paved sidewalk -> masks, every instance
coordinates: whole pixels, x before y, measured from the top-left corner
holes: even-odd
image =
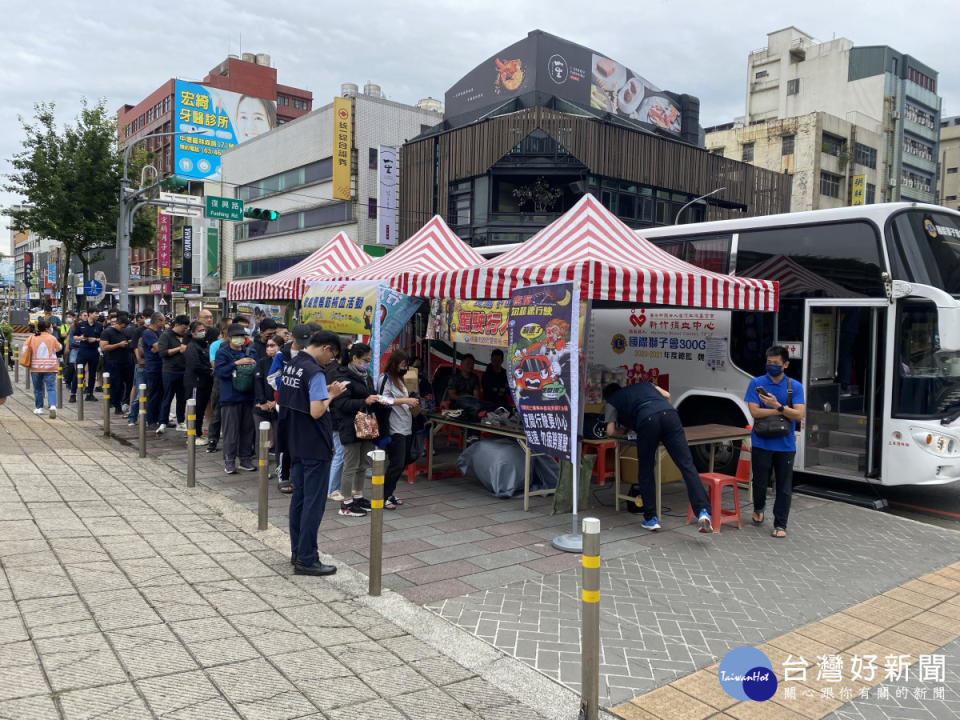
[[[185,490],[182,474],[97,435],[94,427],[31,415],[32,403],[21,393],[0,407],[0,718],[40,720],[44,718],[481,718],[488,720],[574,716],[575,696],[399,597],[365,598],[366,581],[347,567],[331,579],[293,576],[286,536],[275,529],[256,537],[246,530],[255,519],[206,489]],[[542,715],[485,678],[498,678],[521,699],[539,701]]]
[[[881,513],[796,495],[787,540],[770,539],[770,528],[749,525],[750,500],[741,492],[742,531],[727,525],[719,535],[703,536],[684,524],[686,501],[681,485],[664,488],[664,530],[655,534],[639,530],[636,515],[612,512],[607,488],[594,492],[601,505],[590,511],[602,521],[601,704],[632,718],[701,718],[728,706],[721,703],[686,714],[684,703],[668,702],[654,712],[641,701],[646,694],[669,693],[668,685],[683,687],[681,699],[692,698],[716,684],[716,663],[730,650],[742,645],[767,647],[787,637],[787,653],[806,647],[801,629],[866,602],[898,608],[877,598],[927,573],[946,568],[960,556],[960,533]],[[570,528],[570,516],[550,516],[550,499],[534,499],[529,513],[522,513],[520,501],[495,499],[470,479],[456,478],[428,483],[421,479],[399,489],[408,504],[386,517],[384,584],[463,630],[462,636],[486,642],[540,678],[547,676],[575,692],[579,690],[579,556],[554,551],[549,540]],[[896,697],[892,688],[889,698],[869,696],[844,704],[807,702],[796,715],[786,707],[777,717],[822,717],[833,710],[837,718],[953,717],[955,698],[927,702]],[[321,547],[361,572],[366,572],[368,521],[327,514],[321,527]],[[253,475],[224,476],[218,454],[198,453],[198,482],[248,508],[255,508],[256,484]],[[175,468],[185,468],[184,435],[170,432],[167,438],[150,438],[150,452]],[[271,487],[270,521],[285,528],[287,499]],[[945,636],[937,638],[948,663],[947,678],[956,678],[957,669],[949,665],[959,642]],[[771,717],[771,703],[733,709],[737,717]],[[134,438],[133,428],[114,426],[119,437]],[[543,712],[548,718],[573,716]],[[70,409],[62,415],[72,425]],[[926,714],[912,712],[922,705]]]

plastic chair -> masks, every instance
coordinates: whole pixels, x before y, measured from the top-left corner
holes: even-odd
[[[584,454],[596,454],[596,459],[593,471],[593,476],[598,485],[604,485],[608,478],[614,479],[616,475],[615,461],[616,453],[616,440],[612,440],[599,443],[583,443],[583,450]]]
[[[701,481],[707,490],[714,533],[719,533],[723,523],[736,523],[738,529],[742,529],[738,489],[738,479],[733,476],[713,472],[715,473],[700,473]],[[724,510],[722,504],[722,492],[724,487],[731,487],[733,495],[734,505],[734,510]],[[688,505],[687,525],[691,523],[695,518],[692,507]]]

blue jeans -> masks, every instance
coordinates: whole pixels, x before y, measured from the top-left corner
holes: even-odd
[[[130,405],[130,410],[128,422],[132,424],[137,423],[139,414],[139,385],[146,382],[146,376],[145,369],[138,366],[134,370],[133,389],[133,399]],[[147,408],[144,408],[144,413],[148,412]]]
[[[318,562],[317,533],[324,513],[328,490],[328,481],[330,474],[330,460],[323,460],[308,458],[294,458],[291,467],[291,478],[293,489],[289,511],[289,527],[292,552],[301,565],[310,566]]]
[[[334,449],[334,455],[330,465],[329,482],[329,494],[341,489],[341,484],[344,456],[344,449],[339,437],[339,433],[335,431],[332,433]]]
[[[638,464],[638,485],[643,504],[644,519],[648,520],[656,516],[655,463],[655,455],[658,447],[661,442],[680,471],[686,487],[690,504],[696,516],[704,509],[709,510],[708,498],[693,460],[678,413],[672,409],[657,412],[636,423],[636,441]]]
[[[36,408],[41,409],[45,407],[44,402],[44,388],[46,389],[47,399],[47,405],[54,408],[57,404],[56,389],[56,372],[32,372],[31,376],[33,387]]]
[[[753,447],[752,452],[753,494],[754,513],[762,513],[765,507],[768,484],[773,471],[776,477],[774,510],[774,527],[786,529],[792,495],[792,468],[796,452],[774,451]]]

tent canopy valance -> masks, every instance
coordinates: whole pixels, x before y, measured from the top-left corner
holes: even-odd
[[[738,277],[711,272],[682,261],[639,236],[602,205],[594,196],[587,194],[569,211],[535,235],[509,252],[485,262],[472,265],[447,265],[448,269],[427,273],[409,270],[392,279],[392,286],[401,292],[428,297],[472,299],[508,299],[514,287],[568,281],[578,284],[583,299],[707,308],[773,311],[778,307],[778,283],[765,280]]]
[[[227,298],[231,301],[283,299],[292,300],[301,300],[311,280],[326,275],[345,272],[369,264],[371,259],[345,233],[341,232],[308,257],[287,269],[266,277],[254,279],[228,282]]]
[[[392,280],[404,272],[417,274],[434,272],[451,268],[475,265],[483,262],[484,258],[454,233],[438,214],[412,236],[384,256],[357,268],[316,278],[323,281]]]

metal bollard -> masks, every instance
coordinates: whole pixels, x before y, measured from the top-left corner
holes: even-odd
[[[138,430],[139,458],[146,458],[146,384],[140,384],[138,389],[139,397],[138,420]]]
[[[372,596],[380,596],[382,580],[383,522],[384,491],[385,451],[378,449],[369,453],[373,460],[371,511],[371,520],[369,566],[369,581],[368,594]]]
[[[76,368],[77,385],[78,389],[77,396],[77,421],[84,421],[84,404],[85,388],[84,365],[83,363],[77,363]]]
[[[582,620],[581,643],[581,701],[579,717],[584,720],[597,720],[598,716],[599,669],[600,583],[600,521],[596,518],[589,517],[582,520],[583,553],[582,558]]]
[[[262,421],[259,425],[259,431],[258,486],[258,530],[266,530],[268,513],[268,487],[269,453],[270,422]]]
[[[63,377],[62,373],[63,369],[63,364],[62,360],[58,363],[57,378],[57,409],[63,409]]]
[[[103,431],[105,438],[110,436],[111,409],[110,406],[110,373],[105,371],[102,376],[103,378],[102,382],[103,394],[102,398],[103,422]]]
[[[20,379],[20,364],[19,360],[22,352],[22,347],[18,346],[14,348],[16,356],[14,365],[15,369],[15,383],[19,383]]]
[[[196,484],[196,401],[192,398],[187,400],[186,406],[187,416],[187,486],[193,488]]]

